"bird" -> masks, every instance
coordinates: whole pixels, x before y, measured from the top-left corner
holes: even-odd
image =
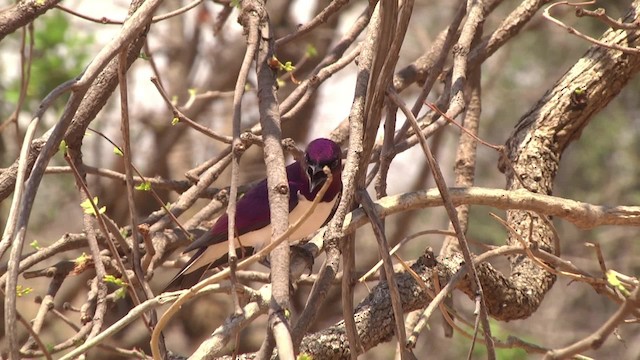
[[[342,172],[341,151],[339,145],[330,139],[318,138],[309,143],[304,154],[304,158],[287,166],[286,171],[290,193],[289,200],[289,224],[293,224],[305,214],[312,204],[314,199],[328,178],[323,169],[326,165],[331,171],[332,179],[327,190],[314,211],[289,237],[289,242],[295,242],[309,236],[328,222],[333,214],[342,190],[341,170]],[[205,272],[209,269],[224,265],[228,262],[228,216],[226,213],[219,217],[210,230],[186,247],[182,253],[187,253],[197,250],[187,263],[169,283],[165,291],[189,288],[202,279]],[[272,232],[268,194],[267,180],[263,179],[244,194],[237,202],[235,222],[236,230],[236,246],[243,251],[252,249],[255,253],[270,242]]]

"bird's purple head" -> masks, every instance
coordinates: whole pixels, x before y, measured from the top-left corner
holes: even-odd
[[[305,160],[307,164],[306,173],[309,179],[309,188],[311,193],[315,195],[327,178],[323,171],[324,166],[329,167],[334,175],[333,182],[341,188],[339,185],[341,168],[341,150],[338,144],[329,139],[323,138],[318,138],[309,143],[305,153]]]

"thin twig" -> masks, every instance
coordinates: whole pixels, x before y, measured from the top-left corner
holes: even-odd
[[[233,102],[232,133],[231,170],[231,181],[229,193],[229,201],[227,205],[228,229],[227,228],[228,250],[228,261],[229,265],[231,282],[234,289],[237,284],[235,273],[237,264],[236,246],[236,229],[235,225],[236,215],[236,208],[238,193],[238,189],[240,158],[245,147],[240,139],[242,110],[241,104],[246,85],[249,72],[257,50],[258,42],[258,20],[253,16],[249,16],[248,23],[245,24],[247,31],[247,46],[239,73],[235,84]],[[242,310],[235,290],[233,294],[234,313],[240,314]]]
[[[549,5],[543,12],[543,17],[548,20],[566,30],[570,33],[589,42],[597,45],[603,47],[620,51],[624,53],[637,55],[640,54],[640,49],[622,46],[612,42],[604,42],[584,34],[576,29],[563,23],[563,22],[555,18],[550,14],[550,10],[555,7],[561,5],[571,6],[577,8],[581,6],[594,4],[596,0],[586,2],[572,3],[568,1],[562,1]]]
[[[384,232],[384,228],[377,213],[373,202],[365,189],[358,192],[358,198],[363,209],[370,221],[378,243],[379,254],[382,259],[392,305],[395,321],[397,341],[400,343],[401,358],[405,358],[404,354],[407,350],[404,345],[406,342],[406,331],[404,325],[403,309],[399,291],[394,278],[393,262],[392,261],[388,243]]]
[[[112,20],[105,17],[98,18],[83,14],[62,5],[58,5],[54,6],[61,10],[79,18],[89,21],[101,24],[118,25],[122,25],[125,21],[117,20]],[[201,4],[204,0],[195,0],[190,3],[180,8],[165,14],[152,17],[152,23],[159,22],[184,13],[192,9]]]
[[[622,29],[627,30],[636,30],[640,29],[640,23],[638,19],[630,23],[624,23],[620,21],[614,19],[608,16],[604,8],[599,8],[594,11],[588,10],[581,7],[577,7],[575,11],[576,17],[585,17],[583,16],[593,17],[599,20],[611,28],[618,30]],[[591,2],[595,4],[595,1]]]
[[[301,37],[306,34],[310,32],[321,24],[326,23],[329,17],[336,13],[345,5],[350,1],[347,0],[337,0],[332,2],[317,15],[307,23],[297,28],[296,28],[295,32],[286,35],[276,40],[275,45],[277,47],[282,47],[295,39]]]
[[[164,100],[167,105],[172,112],[175,118],[177,118],[180,122],[184,122],[186,123],[197,131],[218,141],[229,144],[233,141],[231,137],[218,134],[212,130],[198,123],[191,119],[182,112],[172,103],[157,77],[153,76],[150,80],[156,87],[161,96]]]

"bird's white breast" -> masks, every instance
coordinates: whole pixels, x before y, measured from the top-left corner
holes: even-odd
[[[330,202],[319,202],[314,210],[310,215],[289,237],[289,242],[294,243],[310,235],[320,228],[325,223],[332,211],[336,202],[339,197],[335,196]],[[270,224],[262,228],[241,235],[236,241],[236,246],[253,247],[255,252],[258,251],[271,241],[272,227]],[[228,252],[228,241],[209,246],[198,259],[194,261],[184,273],[189,273],[200,267],[208,265],[223,256]],[[308,210],[313,203],[298,193],[297,195],[299,200],[297,205],[289,214],[289,226],[294,225]]]

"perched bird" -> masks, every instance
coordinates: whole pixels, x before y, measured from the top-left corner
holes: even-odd
[[[297,161],[287,166],[286,171],[290,191],[289,206],[289,224],[295,223],[309,208],[327,178],[322,168],[326,166],[332,171],[332,181],[328,189],[314,211],[289,238],[290,242],[300,240],[320,228],[330,219],[342,188],[341,175],[341,148],[330,139],[319,138],[310,142],[305,152],[304,163]],[[236,246],[250,248],[257,251],[270,242],[272,233],[267,183],[265,178],[249,190],[238,200],[236,208]],[[166,288],[172,290],[190,287],[201,279],[204,272],[211,268],[226,264],[228,249],[228,217],[225,213],[216,222],[212,228],[186,248],[184,252],[197,251]]]

